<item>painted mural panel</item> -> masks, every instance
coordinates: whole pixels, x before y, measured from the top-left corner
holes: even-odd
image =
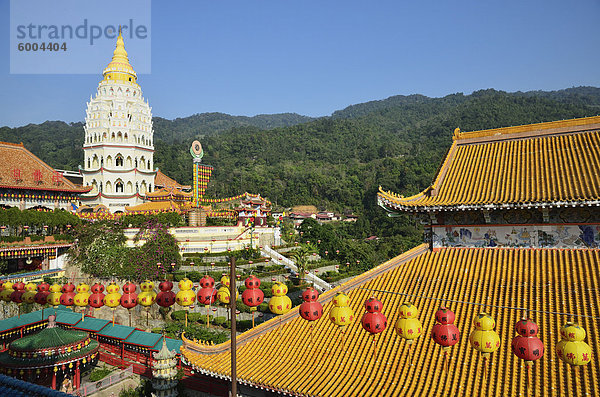
[[[561,224],[558,225],[491,225],[469,226],[433,226],[432,231],[433,248],[450,247],[512,247],[535,248],[600,248],[600,224],[565,225]]]

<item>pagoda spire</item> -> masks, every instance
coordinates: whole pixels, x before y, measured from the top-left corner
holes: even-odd
[[[121,26],[119,26],[119,33],[117,39],[115,50],[113,52],[112,60],[104,70],[103,74],[104,76],[104,80],[122,80],[136,82],[137,75],[133,68],[129,62],[127,51],[125,49]]]

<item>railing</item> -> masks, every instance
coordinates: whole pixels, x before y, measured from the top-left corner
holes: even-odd
[[[0,280],[8,281],[9,280],[19,280],[25,282],[33,281],[39,279],[43,279],[43,277],[60,277],[65,274],[63,269],[51,269],[49,270],[44,270],[32,272],[25,273],[21,273],[3,276],[0,277]]]
[[[98,381],[94,382],[87,383],[81,386],[77,392],[77,394],[82,396],[86,396],[90,395],[115,384],[133,375],[134,371],[133,365],[129,366],[129,367],[111,374],[108,376]]]
[[[261,255],[270,257],[273,263],[279,265],[283,265],[297,272],[298,272],[298,268],[294,262],[290,259],[280,254],[274,250],[266,246],[261,249]],[[313,284],[324,292],[333,288],[333,286],[312,273],[305,274],[305,279]]]

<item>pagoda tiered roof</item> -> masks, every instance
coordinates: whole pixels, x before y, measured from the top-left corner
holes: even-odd
[[[311,323],[299,317],[297,307],[282,317],[264,323],[238,337],[237,368],[239,381],[247,385],[289,395],[334,396],[426,396],[473,396],[477,395],[500,396],[535,395],[599,395],[600,346],[597,342],[600,329],[600,307],[596,304],[600,282],[600,249],[523,249],[447,248],[432,252],[422,245],[320,296],[319,301],[324,305],[323,318]],[[577,321],[586,329],[593,359],[582,371],[574,372],[556,356],[555,349],[560,338],[559,329],[567,321]],[[199,372],[212,377],[228,379],[230,375],[229,342],[215,346],[200,345],[184,338],[182,354]],[[534,363],[531,384],[527,386],[526,364],[512,354],[510,345],[515,333],[514,326],[526,314],[540,326],[539,336],[545,346],[545,355]],[[474,318],[483,310],[494,317],[501,344],[499,349],[491,355],[487,378],[482,378],[482,359],[467,341]],[[435,311],[443,304],[456,313],[456,324],[461,333],[459,343],[451,348],[448,373],[444,373],[442,349],[430,337]],[[392,329],[404,301],[411,301],[419,310],[424,332],[410,348]],[[371,335],[362,329],[360,323],[365,300],[373,296],[383,302],[383,312],[388,318],[388,328],[376,337],[376,353]],[[356,318],[342,333],[327,317],[333,296],[340,290],[347,293]],[[559,315],[571,312],[577,316]],[[528,313],[517,308],[528,308]]]
[[[380,205],[390,211],[425,211],[488,208],[519,208],[600,205],[600,116],[470,132],[455,131],[453,143],[432,185],[421,193],[408,197],[380,189],[377,199]]]

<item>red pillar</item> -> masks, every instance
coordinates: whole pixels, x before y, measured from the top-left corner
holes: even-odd
[[[52,370],[53,373],[52,378],[52,389],[56,390],[56,379],[57,375],[56,371]]]
[[[75,379],[75,388],[76,390],[79,389],[80,383],[80,374],[79,361],[76,362]]]
[[[23,327],[21,327],[20,330],[20,337],[23,338]]]

